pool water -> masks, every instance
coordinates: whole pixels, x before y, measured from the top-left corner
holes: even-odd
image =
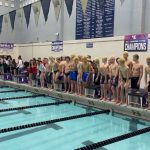
[[[116,115],[108,114],[102,114],[94,116],[60,122],[53,124],[36,127],[27,129],[4,133],[0,134],[0,150],[48,150],[72,150],[81,147],[110,138],[131,132],[144,128],[149,126],[149,122],[147,122],[115,114]],[[91,112],[98,111],[81,105],[76,105],[72,104],[63,104],[37,108],[27,109],[19,111],[0,112],[0,129],[22,125],[36,122],[49,120],[75,115]],[[148,150],[150,146],[149,137],[150,137],[150,133],[140,135],[132,138],[97,149],[98,150],[134,150]],[[53,103],[59,100],[49,97],[39,97],[33,98],[21,99],[6,101],[8,103],[0,103],[0,109],[31,105],[47,103]],[[32,93],[24,92],[19,92],[15,93],[7,93],[7,96],[1,92],[0,95],[2,97],[14,97],[21,96],[32,95]]]
[[[3,91],[8,91],[11,90],[9,91],[14,90],[16,89],[9,87],[5,87],[1,88],[0,86],[0,92]]]
[[[12,92],[4,93],[0,93],[0,99],[5,98],[17,97],[24,96],[29,96],[34,95],[34,94],[30,92],[20,91],[18,92]],[[10,88],[12,89],[6,88],[5,90],[3,89],[2,91],[6,91],[11,90],[9,91],[16,90],[14,89]]]

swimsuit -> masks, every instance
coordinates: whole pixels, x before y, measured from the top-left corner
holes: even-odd
[[[67,78],[70,74],[70,71],[66,73],[64,73]]]
[[[96,74],[95,72],[94,77],[94,83],[95,85],[99,85],[100,83],[100,74],[99,77],[97,72]],[[97,77],[98,76],[98,79],[96,82]]]
[[[131,89],[137,89],[138,90],[140,88],[137,84],[139,80],[139,77],[132,77],[131,80]]]
[[[50,84],[52,84],[52,72],[46,72],[45,76],[46,78],[46,82]]]
[[[112,86],[117,87],[118,86],[118,82],[119,78],[117,75],[117,77],[113,77],[111,78],[111,82]]]
[[[148,83],[148,92],[150,92],[150,80]]]
[[[56,76],[56,73],[59,71],[57,70],[55,71],[53,71]]]
[[[32,80],[34,80],[36,79],[36,74],[34,73],[32,73],[32,78],[31,76]]]
[[[77,81],[77,71],[70,71],[69,78],[70,76],[70,80],[75,81]]]
[[[102,74],[101,83],[102,84],[104,84],[105,80],[105,76],[103,75]],[[107,83],[105,84],[107,84],[110,78],[109,79],[109,75],[106,76]]]
[[[89,73],[87,72],[83,72],[82,77],[82,81],[85,82],[87,81],[87,78]]]
[[[60,73],[58,77],[58,80],[61,81],[63,80],[63,77],[61,73]]]
[[[127,80],[127,78],[122,78],[125,83]]]

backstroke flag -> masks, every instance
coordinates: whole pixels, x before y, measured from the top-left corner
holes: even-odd
[[[9,12],[10,21],[12,29],[13,30],[14,30],[14,26],[16,14],[16,10],[15,10],[11,12]]]
[[[81,0],[81,4],[84,15],[85,15],[86,11],[86,7],[87,7],[88,0]]]
[[[45,23],[47,21],[48,17],[49,11],[51,0],[41,0],[41,4],[44,16],[45,20]]]
[[[0,32],[1,34],[3,20],[3,16],[4,15],[0,16]]]
[[[69,16],[70,17],[72,13],[73,4],[74,0],[65,0],[66,5]]]
[[[34,14],[35,22],[36,26],[38,26],[39,16],[40,16],[41,4],[40,2],[35,2],[37,3],[33,3],[32,6]]]
[[[31,7],[31,3],[30,5],[28,5],[24,7],[23,6],[25,18],[26,20],[27,28],[28,28],[30,20]]]
[[[62,2],[62,0],[53,0],[54,9],[56,18],[57,22],[58,21],[61,8]]]

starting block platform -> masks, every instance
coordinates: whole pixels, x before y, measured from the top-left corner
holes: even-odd
[[[85,87],[85,96],[88,97],[96,98],[97,97],[100,95],[100,86],[98,85],[91,85],[93,86],[89,86]]]
[[[4,80],[7,81],[12,81],[13,79],[13,77],[11,73],[5,73],[2,75]]]
[[[24,84],[28,83],[28,77],[27,76],[22,74],[23,75],[18,75],[14,76],[14,81],[18,83]]]
[[[131,105],[129,104],[134,104],[140,106],[142,108],[144,106],[146,106],[147,102],[148,92],[143,89],[138,90],[130,89],[129,88],[128,95],[128,104]]]
[[[55,82],[54,85],[54,89],[57,91],[64,91],[64,82],[62,81],[58,82]]]

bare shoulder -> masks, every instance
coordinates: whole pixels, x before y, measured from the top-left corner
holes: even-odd
[[[128,66],[133,64],[133,62],[129,60],[127,60],[126,62],[126,66],[127,64]]]
[[[132,61],[132,65],[135,65],[137,63],[133,62]]]
[[[143,64],[140,64],[140,67],[143,68]]]

